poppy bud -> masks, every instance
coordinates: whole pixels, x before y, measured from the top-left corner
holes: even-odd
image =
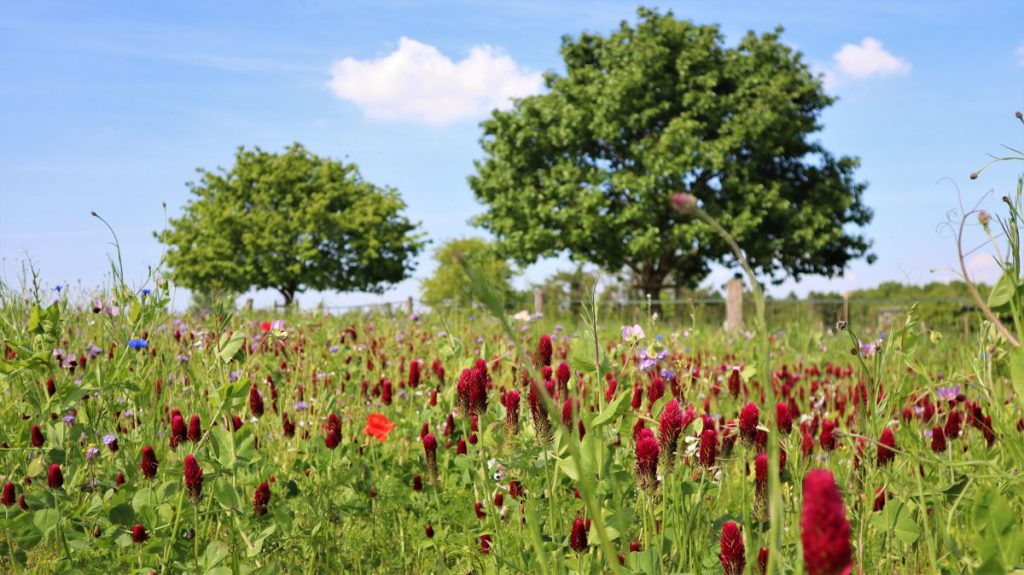
[[[688,215],[693,213],[696,209],[698,205],[698,201],[695,195],[683,192],[675,192],[670,197],[670,202],[673,209],[683,215]]]

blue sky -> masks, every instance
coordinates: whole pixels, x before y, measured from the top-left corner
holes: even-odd
[[[355,161],[368,181],[397,187],[435,245],[448,238],[478,234],[466,221],[480,210],[465,181],[480,153],[478,123],[488,108],[537,89],[539,72],[562,69],[558,51],[561,35],[611,31],[622,19],[635,20],[636,3],[539,1],[379,2],[6,2],[0,5],[0,256],[7,279],[16,279],[21,260],[30,255],[48,283],[66,282],[92,288],[106,280],[109,235],[88,213],[94,209],[110,221],[122,241],[128,278],[140,279],[160,259],[161,247],[151,236],[164,225],[163,201],[173,217],[189,198],[185,184],[199,167],[228,166],[238,145],[277,150],[296,140],[317,153]],[[699,23],[719,23],[730,42],[751,29],[761,32],[783,24],[783,38],[828,78],[829,91],[841,99],[825,115],[822,139],[834,152],[861,156],[860,178],[870,183],[865,200],[877,213],[866,233],[875,240],[876,264],[855,263],[844,278],[830,282],[816,277],[775,288],[776,293],[869,286],[888,279],[918,282],[951,278],[953,239],[937,229],[957,200],[951,177],[969,199],[992,189],[1003,195],[1016,180],[1014,168],[1000,167],[973,183],[966,176],[1002,144],[1024,147],[1024,130],[1012,120],[1013,111],[1024,109],[1024,2],[879,1],[875,2],[662,2],[647,4]],[[419,280],[432,268],[428,251],[413,278],[380,297],[361,294],[305,294],[299,300],[309,306],[322,299],[337,305],[401,299],[417,293]],[[522,282],[541,279],[564,263],[554,261],[529,267]],[[981,256],[971,262],[981,278],[992,277],[993,266]],[[270,303],[276,294],[257,293],[257,303]],[[717,285],[728,273],[720,270],[707,281]]]

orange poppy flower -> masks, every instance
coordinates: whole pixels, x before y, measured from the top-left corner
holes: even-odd
[[[395,426],[385,415],[377,413],[372,413],[368,416],[366,426],[363,430],[363,433],[374,437],[380,442],[384,442],[387,438],[389,433]]]

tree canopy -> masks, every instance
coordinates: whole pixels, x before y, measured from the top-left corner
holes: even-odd
[[[507,303],[511,298],[513,293],[511,282],[513,271],[507,260],[497,255],[492,245],[484,239],[473,237],[449,240],[438,247],[433,256],[438,265],[432,275],[421,282],[422,301],[432,307],[450,305],[466,307],[474,305],[475,299],[460,262],[460,258],[468,260],[496,291],[501,294]]]
[[[289,305],[297,294],[307,289],[380,292],[389,284],[405,279],[413,269],[414,259],[424,246],[418,227],[402,214],[406,206],[395,189],[364,182],[355,165],[316,156],[296,142],[280,154],[238,148],[232,169],[213,171],[199,169],[199,182],[187,184],[193,196],[179,217],[170,220],[170,226],[156,236],[169,247],[165,258],[173,280],[193,290],[243,292],[251,288],[278,290]]]
[[[734,265],[730,250],[706,224],[668,209],[670,192],[694,193],[706,210],[737,238],[754,268],[774,282],[807,274],[838,275],[853,259],[869,255],[870,242],[853,228],[869,223],[873,213],[861,202],[865,185],[854,178],[857,158],[834,155],[810,137],[820,130],[819,114],[834,102],[798,54],[780,41],[781,29],[759,35],[749,33],[734,47],[727,47],[719,27],[698,25],[642,8],[636,26],[624,22],[608,37],[589,33],[563,38],[561,50],[567,72],[546,74],[546,93],[521,99],[508,111],[495,111],[483,124],[483,155],[468,183],[487,210],[474,221],[497,236],[499,250],[523,265],[568,252],[573,259],[593,263],[613,272],[628,268],[640,288],[653,293],[669,278],[677,285],[696,286],[715,262]]]

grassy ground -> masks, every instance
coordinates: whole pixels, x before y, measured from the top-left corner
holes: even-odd
[[[822,332],[803,326],[773,329],[767,351],[756,338],[646,319],[643,338],[623,338],[620,324],[586,317],[512,322],[511,334],[485,313],[324,317],[320,315],[171,317],[166,311],[161,289],[144,296],[124,290],[108,294],[92,309],[74,309],[60,293],[55,304],[8,296],[2,308],[4,351],[0,380],[6,400],[0,406],[0,476],[13,484],[14,503],[3,507],[0,565],[9,572],[314,573],[581,572],[692,573],[730,572],[721,559],[723,523],[735,522],[740,529],[746,572],[758,573],[758,550],[769,545],[768,499],[777,494],[779,504],[777,564],[784,572],[812,572],[802,540],[803,477],[813,468],[830,469],[842,493],[855,573],[1001,573],[1024,566],[1021,400],[1011,392],[1003,344],[993,338],[924,331],[912,315],[884,336],[851,326],[866,346],[859,349],[850,331]],[[776,417],[773,395],[792,412],[792,430],[772,430],[786,456],[777,488],[759,487],[757,456]],[[638,426],[649,428],[659,443],[656,486],[638,476]],[[553,340],[552,395],[528,383],[546,379],[538,342],[545,333]],[[738,440],[740,412],[749,402],[757,406],[761,438]],[[662,415],[677,400],[685,425],[673,450]],[[459,374],[485,359],[479,391],[460,393]],[[186,426],[197,415],[198,434],[171,447],[174,409]],[[186,485],[185,459],[191,454],[202,471],[201,494]],[[381,413],[394,427],[379,439],[368,434],[368,415]],[[701,462],[701,434],[714,428],[717,458]],[[144,447],[151,446],[159,465],[152,479],[139,467]],[[519,392],[518,426],[510,424],[506,392]],[[428,433],[437,438],[436,479],[422,437]],[[932,450],[935,427],[949,431],[946,451]],[[263,514],[253,500],[263,481],[271,493]],[[340,423],[336,447],[328,447],[332,413]],[[62,486],[47,485],[52,464],[60,465]],[[894,434],[893,451],[879,444],[887,428]],[[137,524],[146,530],[146,540],[132,541]],[[563,361],[569,372],[564,386],[557,373]],[[462,407],[471,395],[475,418]],[[825,421],[837,424],[830,441]],[[771,374],[760,367],[765,350]]]

